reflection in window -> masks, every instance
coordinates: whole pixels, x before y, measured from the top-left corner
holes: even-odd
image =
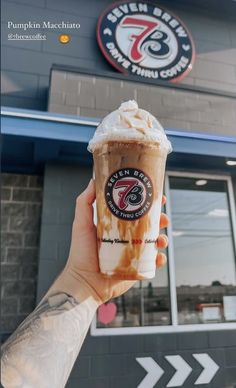
[[[168,325],[171,323],[170,318],[170,305],[168,285],[168,269],[167,265],[162,268],[157,269],[157,274],[154,279],[142,281],[143,311],[143,318],[142,322],[143,326]]]
[[[203,180],[178,177],[170,177],[172,218],[177,294],[179,324],[187,324],[217,322],[236,321],[236,284],[235,255],[233,242],[226,182],[217,180]]]
[[[100,311],[97,316],[97,328],[116,327],[132,327],[170,325],[170,307],[168,285],[168,274],[167,265],[166,267],[157,270],[155,278],[150,280],[137,282],[134,287],[120,297],[112,300],[106,305],[105,309]],[[112,310],[116,312],[112,314]]]
[[[119,297],[112,300],[106,304],[106,308],[104,310],[105,320],[102,314],[97,313],[97,327],[130,327],[136,327],[141,325],[141,291],[140,282],[137,282],[134,287],[131,288],[128,292],[124,294]],[[109,307],[111,310],[111,305],[115,306],[115,313],[109,315]],[[106,321],[107,310],[108,312],[108,318]]]

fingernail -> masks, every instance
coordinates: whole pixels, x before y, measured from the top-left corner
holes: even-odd
[[[88,189],[92,187],[90,186],[93,186],[93,182],[94,182],[92,178],[91,178],[87,187]]]
[[[90,180],[86,188],[85,187],[85,192],[87,192],[91,191],[91,190],[93,186],[93,179],[90,179]]]
[[[167,259],[166,255],[160,252],[161,253],[158,253],[156,260],[156,264],[157,268],[161,268],[162,267],[166,264],[167,260]]]

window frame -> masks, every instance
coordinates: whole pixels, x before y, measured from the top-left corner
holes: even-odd
[[[169,241],[168,252],[168,267],[169,281],[170,303],[170,310],[171,324],[164,326],[125,327],[113,328],[97,328],[96,323],[97,321],[96,314],[91,324],[90,333],[93,336],[116,335],[154,334],[161,333],[195,332],[218,330],[229,330],[236,329],[236,322],[231,322],[200,324],[186,324],[182,325],[178,324],[177,290],[176,289],[175,264],[174,259],[174,249],[171,216],[171,206],[170,191],[169,178],[172,177],[199,178],[226,181],[228,193],[229,201],[230,220],[232,228],[232,233],[235,255],[236,253],[236,210],[232,180],[230,175],[220,175],[200,173],[189,172],[167,171],[165,181],[165,194],[167,198],[166,208],[166,212],[170,220],[170,223],[167,229],[167,233]]]

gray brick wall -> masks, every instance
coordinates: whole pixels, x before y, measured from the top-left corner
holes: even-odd
[[[146,374],[145,370],[136,362],[135,357],[151,357],[166,371],[160,382],[154,387],[159,388],[165,387],[174,373],[174,368],[165,360],[165,356],[179,354],[189,363],[193,371],[182,387],[186,388],[195,387],[194,383],[203,369],[195,360],[191,354],[196,353],[208,353],[220,367],[220,368],[210,385],[199,385],[200,388],[235,388],[236,376],[236,330],[181,333],[112,336],[107,335],[99,337],[91,336],[89,332],[75,364],[66,388],[121,388],[136,388]],[[71,227],[74,211],[76,197],[86,186],[92,174],[91,167],[75,165],[51,165],[46,165],[44,183],[42,220],[38,290],[38,300],[41,298],[65,264],[69,250]]]
[[[26,316],[32,311],[35,306],[36,294],[36,285],[38,269],[38,249],[39,243],[43,179],[39,176],[2,173],[2,209],[1,220],[2,224],[1,233],[1,245],[2,249],[1,262],[2,290],[1,288],[1,332],[4,334],[11,333]]]
[[[46,165],[44,179],[43,201],[41,230],[40,249],[39,278],[37,296],[38,301],[48,289],[52,282],[63,267],[67,259],[69,250],[71,228],[74,214],[76,197],[85,189],[92,175],[92,168],[83,166],[73,165],[66,166],[62,165]]]
[[[142,108],[146,109],[156,115],[163,125],[168,128],[177,128],[185,130],[212,133],[214,134],[235,135],[236,110],[236,99],[213,95],[205,93],[160,87],[139,82],[121,81],[117,79],[99,77],[57,70],[53,70],[52,73],[48,110],[54,112],[96,117],[103,117],[113,110],[118,108],[121,102],[130,99],[135,99]]]
[[[81,0],[69,0],[65,2],[56,0],[41,0],[36,2],[23,0],[10,1],[6,0],[2,2],[2,21],[3,25],[2,42],[2,75],[3,105],[34,109],[46,110],[46,98],[49,81],[49,75],[52,64],[57,64],[81,67],[92,70],[95,74],[97,69],[111,72],[111,76],[116,72],[103,57],[97,45],[95,33],[98,16],[111,1],[107,0],[91,0],[87,1]],[[224,11],[225,5],[222,5],[221,13],[212,7],[208,12],[203,1],[199,6],[195,0],[190,4],[186,1],[168,1],[160,0],[159,3],[180,17],[192,33],[196,47],[196,61],[192,73],[181,82],[188,85],[209,87],[223,91],[230,91],[235,92],[236,82],[236,49],[235,45],[236,27],[235,18],[233,14],[225,16]],[[7,41],[8,30],[6,25],[9,20],[16,22],[22,22],[30,20],[37,22],[47,21],[58,22],[65,20],[80,23],[82,27],[78,30],[71,30],[71,42],[67,45],[61,45],[58,41],[58,33],[54,31],[47,31],[47,41]],[[29,30],[28,33],[35,33],[35,30]],[[17,29],[13,32],[23,32]]]

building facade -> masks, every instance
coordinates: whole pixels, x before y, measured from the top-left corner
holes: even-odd
[[[29,0],[5,0],[3,5],[2,122],[3,135],[2,214],[2,330],[3,341],[32,310],[65,264],[68,253],[75,201],[76,197],[86,186],[92,174],[92,157],[87,150],[87,144],[101,118],[119,106],[122,101],[136,99],[140,107],[153,113],[164,126],[173,146],[173,151],[168,157],[165,185],[167,200],[166,211],[170,217],[168,259],[168,265],[157,272],[155,280],[140,282],[124,296],[102,307],[116,311],[107,321],[100,310],[94,320],[68,382],[67,387],[142,387],[189,387],[234,388],[236,384],[236,218],[235,208],[236,188],[236,46],[236,3],[227,0],[224,5],[217,1],[162,1],[114,3],[106,0],[72,1],[39,0],[37,4]],[[111,28],[108,21],[123,20],[132,9],[134,16],[150,8],[168,23],[174,18],[189,31],[196,51],[191,70],[181,81],[175,82],[137,74],[123,74],[114,67],[114,55],[110,63],[100,50],[96,37],[96,28],[99,18],[109,8],[106,28]],[[45,34],[46,39],[24,40],[8,34]],[[55,24],[63,22],[77,24],[81,27],[56,30]],[[69,35],[70,41],[65,44],[59,41],[61,33]],[[44,21],[49,27],[53,22],[55,27],[43,28]],[[38,24],[33,27],[30,21]]]

